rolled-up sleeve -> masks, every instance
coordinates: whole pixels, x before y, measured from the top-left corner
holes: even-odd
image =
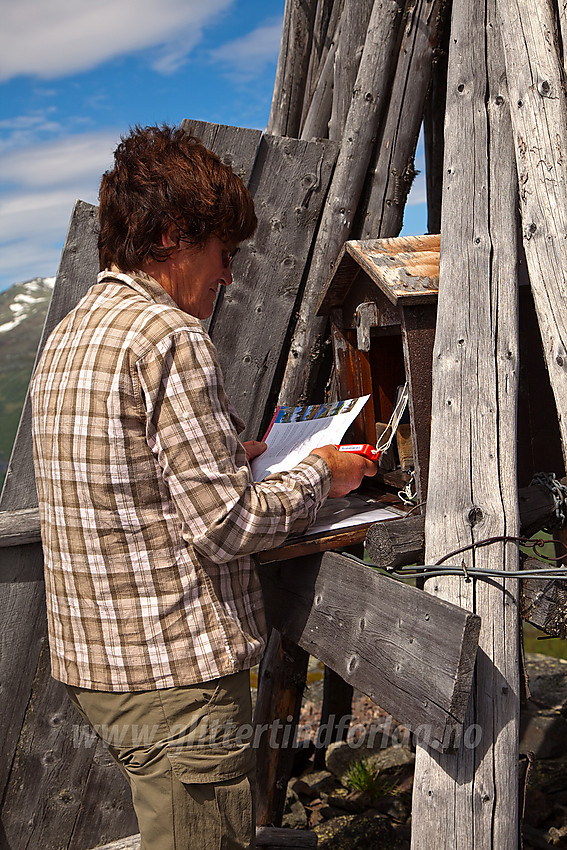
[[[311,524],[329,492],[332,476],[323,458],[311,454],[290,471],[269,476],[261,482],[254,482],[244,449],[239,440],[232,418],[213,344],[205,333],[192,327],[170,333],[135,363],[146,419],[146,439],[158,463],[182,524],[182,536],[205,558],[218,563],[280,545],[290,532],[301,532]]]

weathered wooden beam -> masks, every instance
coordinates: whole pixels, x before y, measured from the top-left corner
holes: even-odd
[[[0,658],[0,800],[7,784],[25,714],[29,704],[31,690],[46,629],[42,550],[39,544],[0,549],[0,636],[2,649]],[[79,201],[73,212],[52,298],[39,347],[40,352],[49,333],[90,285],[92,279],[84,270],[93,268],[95,275],[98,268],[96,221],[96,207]],[[0,500],[0,510],[26,510],[37,505],[31,442],[31,405],[28,393],[11,455],[9,469]]]
[[[267,128],[267,133],[298,138],[309,67],[314,22],[317,8],[317,0],[286,0],[280,50],[270,116]]]
[[[317,847],[318,840],[316,835],[313,831],[266,827],[257,827],[256,832],[256,847],[268,850],[309,850]],[[97,845],[96,850],[140,850],[140,835],[136,834],[104,845]]]
[[[0,512],[0,548],[18,545],[22,545],[41,542],[41,537],[39,513],[38,507],[20,510]]]
[[[366,550],[372,562],[386,569],[393,569],[397,567],[424,562],[425,554],[425,516],[409,516],[373,524],[368,530],[366,537]],[[548,488],[537,485],[519,489],[520,534],[529,536],[548,525],[555,517],[555,502],[552,494]],[[561,483],[567,483],[567,479],[563,478]]]
[[[327,54],[335,40],[344,2],[344,0],[319,0],[314,26],[311,55],[303,106],[302,127],[305,121],[315,91],[319,85],[323,67],[326,61]],[[326,132],[323,137],[328,137]]]
[[[447,64],[452,0],[448,0],[448,6],[444,19],[443,30],[439,44],[434,52],[432,66],[432,73],[429,91],[425,102],[423,119],[427,205],[427,225],[429,233],[439,233],[441,226],[441,215],[443,172],[444,133],[445,106],[447,79]]]
[[[432,76],[433,58],[442,37],[447,0],[411,0],[406,10],[402,40],[383,131],[373,153],[369,195],[363,211],[361,239],[397,236],[402,226],[406,200],[416,174],[414,160],[427,94]]]
[[[281,635],[276,629],[272,629],[266,650],[261,663],[257,698],[254,716],[254,727],[264,731],[257,742],[257,762],[256,821],[259,826],[281,826],[285,806],[287,786],[291,773],[294,755],[293,740],[299,718],[309,659],[307,652]]]
[[[557,23],[554,12],[558,5],[549,0],[541,0],[535,4],[529,0],[498,0],[497,6],[505,55],[514,137],[516,163],[520,188],[520,208],[522,217],[524,250],[551,384],[555,397],[565,458],[567,454],[567,312],[564,307],[567,296],[567,247],[565,236],[567,229],[567,107],[564,89],[564,73],[557,48]]]
[[[453,6],[448,75],[438,314],[434,355],[430,462],[426,522],[426,563],[434,563],[451,551],[488,537],[507,534],[517,536],[519,528],[516,461],[516,415],[518,370],[517,295],[518,240],[517,193],[505,72],[493,0],[481,4],[455,0]],[[430,578],[425,587],[435,594],[476,612],[482,619],[473,692],[464,727],[479,734],[452,754],[437,754],[422,746],[417,747],[412,812],[412,850],[430,850],[433,835],[442,848],[516,850],[518,843],[519,626],[517,580],[466,580],[455,578]],[[518,567],[517,545],[497,543],[458,555],[466,565],[515,571]]]
[[[567,638],[567,586],[565,580],[544,578],[540,579],[527,579],[522,581],[521,614],[523,619],[549,635],[563,639]],[[524,563],[524,569],[542,569],[542,562],[532,558],[527,558]]]
[[[329,122],[332,110],[333,92],[333,75],[337,45],[340,34],[340,22],[330,45],[314,92],[301,129],[301,138],[306,140],[320,138],[329,138]]]
[[[366,175],[373,142],[387,101],[401,15],[400,3],[395,0],[375,0],[372,12],[337,163],[323,212],[307,282],[303,295],[278,402],[284,404],[296,403],[310,387],[313,371],[317,369],[318,363],[315,353],[324,333],[326,318],[315,318],[317,303],[344,241],[348,239]]]
[[[382,575],[372,569],[334,552],[277,565],[259,566],[268,620],[279,631],[335,671],[349,684],[366,694],[422,739],[427,739],[434,748],[448,749],[454,746],[454,736],[459,734],[468,702],[480,623],[477,616],[415,588]]]
[[[358,71],[373,3],[373,0],[345,0],[341,20],[341,36],[338,41],[335,57],[332,91],[332,107],[329,124],[329,138],[338,140],[342,140],[344,127],[353,96],[353,91]]]

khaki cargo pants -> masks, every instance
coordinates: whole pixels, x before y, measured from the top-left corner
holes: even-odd
[[[112,693],[67,687],[71,700],[87,721],[108,746],[109,751],[130,782],[134,807],[140,828],[142,850],[241,850],[255,847],[254,781],[255,771],[254,752],[250,743],[252,736],[249,670],[197,685],[131,693]]]

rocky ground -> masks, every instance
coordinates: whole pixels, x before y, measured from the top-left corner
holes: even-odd
[[[317,833],[321,850],[409,850],[411,827],[411,797],[413,778],[414,751],[407,730],[399,726],[364,695],[354,694],[351,743],[342,742],[331,745],[327,751],[325,769],[314,769],[312,758],[299,767],[289,784],[284,824],[294,828],[311,828]],[[522,713],[520,775],[527,778],[525,793],[521,795],[524,812],[522,833],[524,850],[538,850],[542,848],[567,848],[567,662],[533,653],[526,658],[530,696]],[[314,680],[310,683],[303,701],[300,729],[308,730],[305,737],[314,737],[320,710],[323,682]],[[357,771],[348,765],[364,759],[363,768]],[[374,744],[367,746],[368,730],[373,730]]]

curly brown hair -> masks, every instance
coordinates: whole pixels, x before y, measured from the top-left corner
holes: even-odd
[[[99,195],[99,255],[101,270],[115,264],[125,272],[137,270],[147,259],[165,261],[173,249],[162,246],[162,235],[172,224],[176,225],[182,241],[201,246],[214,234],[224,241],[239,242],[252,236],[257,226],[253,200],[240,178],[214,154],[203,146],[200,140],[181,129],[165,125],[133,128],[128,136],[123,136],[114,154],[115,166],[103,175]]]

